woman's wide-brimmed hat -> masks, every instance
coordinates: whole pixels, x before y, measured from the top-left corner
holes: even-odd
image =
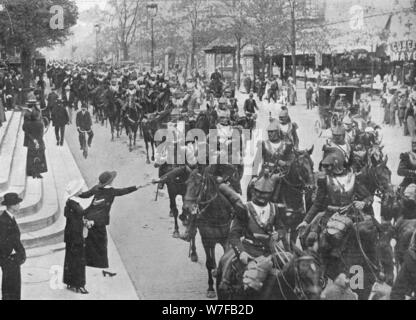
[[[77,194],[78,192],[82,190],[85,185],[84,181],[80,179],[76,180],[74,180],[67,184],[66,188],[65,190],[67,199],[68,198],[70,198]]]
[[[100,186],[105,186],[111,184],[111,183],[115,178],[117,176],[117,172],[115,171],[105,171],[107,172],[103,172],[99,177],[99,182]]]

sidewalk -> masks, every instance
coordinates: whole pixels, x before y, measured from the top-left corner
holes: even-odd
[[[90,293],[87,295],[78,294],[66,289],[65,285],[59,283],[62,278],[65,251],[64,250],[64,242],[52,247],[40,248],[36,250],[30,250],[27,260],[22,266],[22,299],[27,300],[134,300],[142,298],[142,294],[138,296],[130,278],[126,270],[116,247],[109,233],[108,236],[108,248],[111,271],[118,274],[114,277],[103,277],[101,269],[91,268],[87,267],[86,278],[86,288]],[[47,147],[54,156],[55,161],[63,161],[67,172],[59,172],[59,175],[63,174],[64,179],[59,180],[64,182],[75,179],[84,179],[67,144],[54,151],[55,147],[53,130],[49,130],[46,136]],[[63,200],[64,184],[56,182],[56,186],[59,198]],[[60,204],[61,214],[63,215],[64,202]],[[44,250],[49,250],[46,255]],[[56,179],[56,169],[54,173]]]

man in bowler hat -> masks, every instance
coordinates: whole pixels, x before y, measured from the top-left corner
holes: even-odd
[[[6,210],[0,213],[0,265],[2,269],[2,300],[21,300],[21,273],[20,266],[25,262],[26,258],[25,250],[20,240],[20,231],[14,216],[18,213],[22,199],[15,193],[8,193],[4,195],[2,206],[6,206]]]

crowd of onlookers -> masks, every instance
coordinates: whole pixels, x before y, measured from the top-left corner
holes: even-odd
[[[403,134],[413,136],[416,134],[415,118],[416,119],[415,109],[416,101],[416,85],[412,87],[406,86],[397,86],[386,88],[381,98],[381,105],[384,110],[384,118],[383,123],[390,126],[396,126],[397,124],[404,129]]]

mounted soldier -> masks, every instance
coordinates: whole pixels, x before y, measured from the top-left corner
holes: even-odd
[[[328,155],[336,150],[341,152],[345,160],[344,165],[348,168],[352,167],[353,160],[353,151],[350,145],[346,140],[346,132],[344,126],[336,126],[331,128],[332,135],[331,139],[327,140],[326,144],[323,147],[323,160]]]
[[[288,111],[285,107],[279,114],[280,129],[281,131],[284,139],[292,144],[295,149],[299,149],[299,139],[297,133],[298,126],[295,122],[291,122]]]
[[[287,144],[283,139],[281,130],[279,122],[274,118],[270,123],[267,129],[268,137],[265,141],[262,141],[259,145],[257,149],[256,155],[254,159],[253,171],[253,175],[257,175],[262,176],[265,170],[266,170],[273,174],[284,170],[287,165],[287,161],[291,152],[291,145]]]
[[[235,215],[231,225],[229,236],[229,240],[232,250],[226,252],[222,260],[232,260],[235,255],[244,266],[244,270],[239,269],[242,274],[252,260],[260,262],[269,259],[271,254],[269,245],[259,239],[259,235],[263,238],[278,241],[285,239],[285,228],[282,221],[283,209],[276,204],[270,202],[275,183],[273,177],[266,175],[255,181],[253,200],[244,204],[239,196],[227,184],[220,184],[219,189],[220,193],[227,198],[232,205],[235,211]],[[255,295],[257,290],[261,287],[272,267],[271,260],[270,263],[261,263],[261,272],[249,273],[244,273],[244,282],[245,286],[254,290],[249,290],[245,292],[247,296]],[[220,285],[223,289],[227,289],[223,286],[237,285],[225,276]],[[225,271],[225,275],[231,275]]]
[[[320,172],[317,181],[318,188],[316,197],[312,207],[308,211],[302,223],[297,228],[300,232],[301,238],[307,246],[311,245],[319,238],[319,247],[322,255],[327,262],[334,258],[339,259],[341,250],[345,244],[347,230],[353,223],[352,219],[348,214],[352,206],[361,211],[366,209],[372,206],[373,198],[371,194],[356,178],[355,173],[345,168],[344,164],[345,160],[341,152],[335,151],[325,157],[325,159],[321,162],[324,172]],[[334,278],[338,274],[332,274]],[[365,212],[372,212],[370,209]]]

